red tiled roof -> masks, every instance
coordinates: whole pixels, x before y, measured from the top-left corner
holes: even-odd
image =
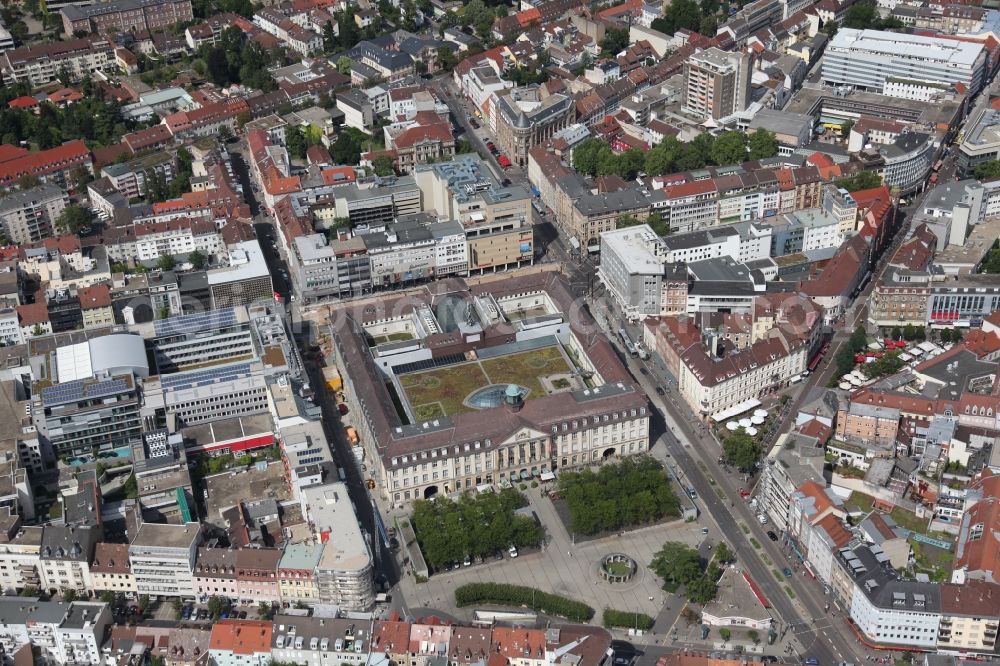
[[[309,164],[320,164],[329,163],[331,158],[329,153],[323,146],[316,144],[318,145],[312,145],[307,148],[306,157]]]
[[[813,418],[796,428],[798,432],[807,436],[814,437],[822,443],[825,444],[833,432],[831,428],[817,419]]]
[[[818,515],[820,515],[829,510],[834,508],[834,504],[826,492],[825,487],[812,480],[803,483],[797,490],[803,494],[812,498]]]
[[[964,538],[960,535],[953,567],[956,569],[965,568],[973,577],[986,578],[995,582],[1000,581],[1000,475],[994,474],[987,469],[982,472],[979,478],[973,481],[968,487],[972,490],[982,490],[982,498],[966,512],[962,522]],[[981,537],[973,538],[973,526],[982,525]],[[964,529],[967,524],[969,529]]]
[[[83,94],[75,89],[69,88],[63,88],[52,93],[48,97],[48,101],[55,103],[61,103],[78,101],[83,99]]]
[[[39,176],[71,169],[90,161],[90,152],[83,140],[73,140],[60,146],[0,162],[0,183],[8,184],[25,175],[32,175]]]
[[[287,194],[301,190],[301,184],[298,176],[284,176],[275,164],[266,149],[273,144],[267,133],[262,130],[254,129],[247,133],[247,142],[252,156],[262,177],[264,190],[271,195]]]
[[[320,172],[325,185],[349,183],[355,182],[357,177],[354,167],[348,166],[339,166],[325,169]]]
[[[79,288],[78,293],[82,310],[94,309],[110,307],[112,303],[110,292],[110,286],[106,284],[97,284],[92,286]]]
[[[444,144],[454,141],[450,125],[444,121],[431,124],[414,126],[404,131],[391,140],[397,149],[410,148],[423,143],[436,142]]]
[[[716,186],[713,179],[704,179],[706,180],[688,182],[665,187],[665,193],[668,198],[678,198],[710,193],[716,191]]]
[[[29,326],[42,323],[49,321],[49,315],[45,300],[39,302],[17,306],[16,310],[18,314],[19,321],[21,326]]]
[[[390,654],[407,652],[409,647],[409,638],[412,625],[408,622],[396,620],[376,621],[372,635],[372,645],[374,650]]]
[[[173,138],[167,125],[158,124],[148,128],[135,131],[124,136],[123,140],[134,152],[138,152],[144,148],[156,146],[167,143]]]
[[[904,414],[911,414],[930,417],[936,413],[936,400],[916,395],[876,391],[866,388],[861,388],[850,397],[851,403],[856,403],[888,407],[898,409]]]
[[[827,515],[818,522],[816,527],[821,527],[833,541],[835,547],[842,547],[849,543],[853,537],[852,533],[847,529],[836,515],[831,513]]]
[[[974,329],[969,331],[961,345],[973,353],[980,359],[999,350],[1000,350],[1000,337],[994,332],[984,332],[978,329]]]
[[[38,106],[38,100],[33,97],[25,95],[16,98],[10,101],[7,105],[11,108],[32,108]]]
[[[0,163],[2,163],[28,155],[29,151],[24,148],[7,144],[0,144]]]
[[[981,617],[996,617],[998,604],[1000,604],[1000,585],[993,583],[979,580],[969,579],[962,584],[944,583],[940,587],[942,613],[950,615],[963,615]]]
[[[264,621],[250,620],[237,620],[227,619],[218,621],[213,625],[210,641],[210,650],[228,652],[241,655],[253,655],[271,652],[272,623]]]

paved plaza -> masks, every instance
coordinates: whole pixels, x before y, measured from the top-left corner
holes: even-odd
[[[665,541],[679,541],[696,548],[707,538],[717,541],[719,535],[702,535],[701,525],[678,520],[604,538],[575,543],[559,519],[551,501],[542,496],[541,489],[528,489],[525,493],[548,535],[543,551],[522,553],[516,560],[505,557],[504,561],[489,560],[484,563],[432,576],[428,582],[416,584],[412,576],[405,575],[399,586],[413,612],[424,606],[451,613],[460,618],[470,619],[475,608],[455,609],[453,590],[464,583],[489,581],[528,586],[584,602],[594,608],[598,621],[603,608],[640,612],[656,617],[664,605],[680,607],[679,599],[662,591],[659,579],[647,567]],[[629,583],[609,584],[599,574],[600,561],[605,555],[620,552],[635,558],[639,571]]]

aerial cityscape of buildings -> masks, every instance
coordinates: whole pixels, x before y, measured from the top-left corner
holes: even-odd
[[[4,664],[474,666],[852,666],[866,662],[945,666],[1000,659],[1000,91],[1000,10],[988,3],[941,0],[757,0],[746,2],[523,0],[519,3],[389,0],[194,3],[190,0],[63,0],[5,6],[0,13],[0,580],[0,660]]]

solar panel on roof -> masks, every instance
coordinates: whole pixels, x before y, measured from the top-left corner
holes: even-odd
[[[157,337],[161,337],[186,333],[194,333],[215,328],[226,327],[237,323],[236,312],[234,308],[227,308],[188,315],[182,315],[154,321],[154,332]]]
[[[161,377],[161,385],[164,390],[176,391],[228,380],[236,379],[251,374],[251,368],[249,363],[237,363],[229,365],[166,375]]]
[[[124,392],[130,388],[128,382],[122,379],[111,379],[95,382],[88,380],[78,380],[64,383],[44,388],[41,394],[43,405],[49,406],[95,399]]]

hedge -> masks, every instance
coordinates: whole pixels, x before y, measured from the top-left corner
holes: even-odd
[[[545,614],[559,616],[575,621],[588,621],[594,616],[594,610],[584,603],[528,587],[498,583],[471,583],[458,587],[455,591],[456,604],[461,608],[476,604],[490,604],[519,607],[526,607]]]
[[[654,619],[647,615],[640,613],[636,613],[611,609],[605,609],[603,612],[603,618],[602,623],[605,628],[625,628],[632,629],[634,628],[645,631],[651,630],[654,624]]]

